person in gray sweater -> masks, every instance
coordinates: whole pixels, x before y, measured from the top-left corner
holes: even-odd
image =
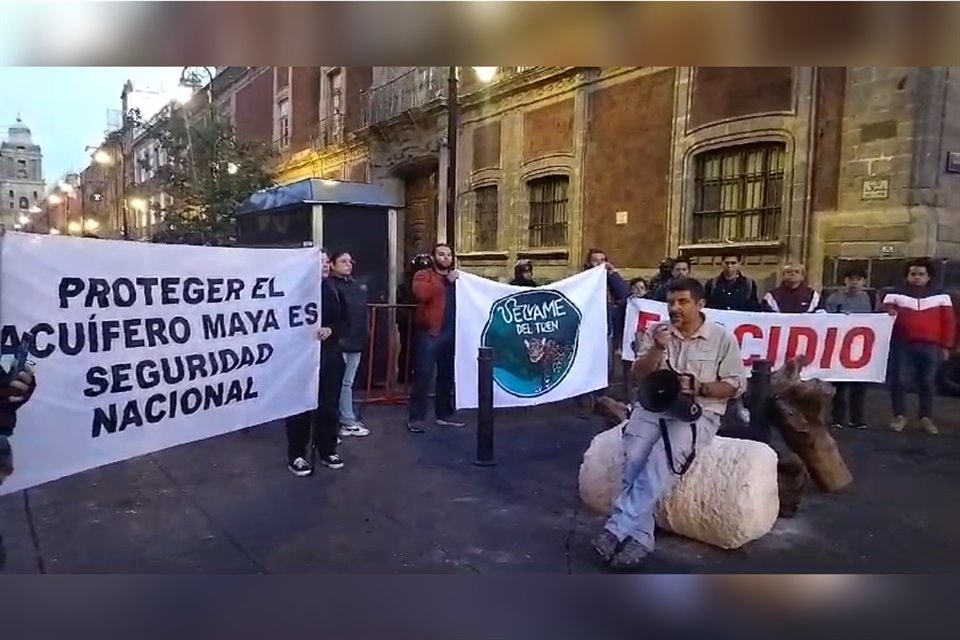
[[[836,428],[852,427],[862,429],[866,428],[864,417],[864,407],[867,384],[860,382],[834,383],[836,391],[832,406],[832,426]],[[866,282],[866,272],[861,268],[852,268],[844,276],[845,287],[830,294],[824,304],[824,309],[829,313],[872,313],[873,307],[869,294],[863,289]]]

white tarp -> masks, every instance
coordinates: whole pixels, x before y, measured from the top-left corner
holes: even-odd
[[[38,383],[34,397],[18,411],[18,425],[10,441],[14,449],[15,471],[0,488],[0,492],[8,493],[116,461],[256,425],[317,407],[319,344],[315,337],[319,312],[319,258],[318,249],[243,249],[182,246],[7,233],[0,244],[0,315],[3,353],[14,351],[23,332],[32,330],[37,340],[32,359]]]
[[[536,405],[562,400],[606,387],[608,383],[606,272],[601,266],[549,285],[535,288],[516,287],[461,272],[456,289],[457,319],[456,334],[456,401],[458,409],[478,407],[477,386],[477,356],[480,345],[492,347],[494,351],[494,407],[509,407]]]

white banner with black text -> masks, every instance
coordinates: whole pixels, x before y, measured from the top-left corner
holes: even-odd
[[[319,315],[319,254],[317,249],[249,249],[184,246],[13,233],[6,233],[0,246],[0,320],[3,354],[15,353],[25,331],[36,339],[30,355],[37,381],[36,393],[18,412],[18,426],[11,439],[16,469],[0,488],[4,494],[121,460],[274,420],[317,407],[319,344],[315,337]]]

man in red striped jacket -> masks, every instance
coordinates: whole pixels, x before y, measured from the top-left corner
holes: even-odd
[[[896,316],[892,339],[888,369],[894,416],[889,427],[894,431],[902,431],[906,425],[906,391],[904,384],[909,378],[916,383],[919,408],[919,428],[927,433],[936,434],[938,430],[932,418],[937,374],[941,362],[948,358],[955,342],[956,321],[950,295],[930,285],[934,275],[933,261],[927,258],[918,258],[907,262],[905,284],[885,293],[880,302],[881,309]]]

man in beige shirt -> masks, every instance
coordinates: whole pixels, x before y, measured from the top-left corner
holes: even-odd
[[[593,545],[598,554],[614,568],[631,568],[654,550],[654,514],[657,503],[670,489],[692,460],[696,450],[707,445],[717,432],[728,401],[740,395],[745,389],[746,374],[737,342],[725,328],[704,318],[704,288],[697,280],[686,278],[673,281],[667,286],[667,301],[670,323],[657,325],[637,336],[637,356],[631,370],[641,387],[646,377],[657,370],[670,369],[681,375],[681,392],[692,396],[703,412],[694,422],[681,420],[666,413],[653,413],[638,405],[634,406],[623,434],[626,462],[623,479],[623,490],[614,503],[613,513]]]

